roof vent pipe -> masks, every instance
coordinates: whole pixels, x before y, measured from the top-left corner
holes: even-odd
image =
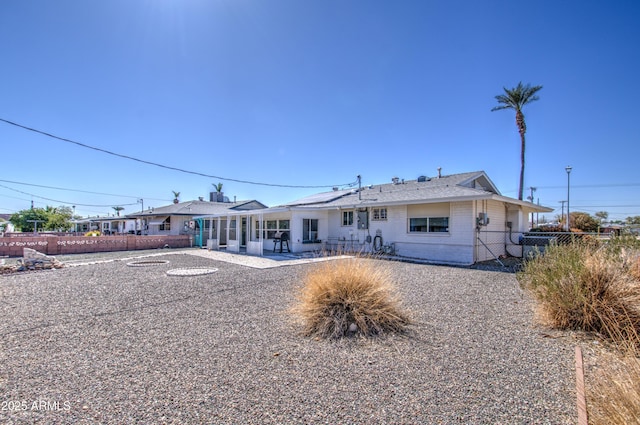
[[[438,178],[441,178],[442,177],[441,173],[442,167],[438,167],[437,169],[438,173]]]

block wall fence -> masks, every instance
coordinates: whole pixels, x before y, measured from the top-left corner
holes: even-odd
[[[0,237],[0,256],[23,257],[23,248],[30,248],[48,255],[57,255],[100,252],[121,251],[151,249],[162,248],[166,246],[173,248],[180,248],[191,247],[193,242],[190,235],[160,235],[150,236],[126,235],[87,237],[83,236],[63,236],[48,235],[40,236]]]

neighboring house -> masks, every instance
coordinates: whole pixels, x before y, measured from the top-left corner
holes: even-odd
[[[140,220],[132,219],[128,219],[125,217],[89,217],[87,218],[73,219],[71,222],[73,226],[71,231],[78,233],[85,233],[91,231],[99,231],[102,235],[121,234],[140,234],[141,224]]]
[[[467,265],[505,255],[522,256],[519,236],[528,229],[528,214],[535,212],[548,213],[554,209],[503,196],[483,171],[431,177],[422,176],[409,182],[394,177],[391,183],[346,190],[336,190],[310,196],[278,207],[249,211],[230,211],[196,217],[203,227],[219,228],[222,221],[230,223],[222,241],[220,232],[203,236],[214,239],[208,243],[210,248],[222,248],[236,252],[244,247],[248,253],[262,255],[264,250],[271,250],[276,232],[287,233],[291,252],[334,250],[381,252],[439,263]],[[251,236],[246,240],[237,239],[242,225],[242,232]]]
[[[201,235],[205,232],[209,233],[209,228],[201,229],[199,224],[193,217],[198,216],[216,214],[226,215],[258,209],[266,209],[266,205],[254,200],[227,202],[207,201],[199,200],[175,203],[160,207],[152,208],[139,213],[128,214],[125,218],[141,220],[142,234],[151,235],[170,235],[189,234],[194,235],[196,245],[203,246]]]
[[[620,235],[627,226],[617,224],[609,223],[602,223],[599,227],[599,233],[603,234]]]

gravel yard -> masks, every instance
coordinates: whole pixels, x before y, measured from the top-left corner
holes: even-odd
[[[1,348],[0,390],[1,400],[0,423],[268,424],[575,424],[574,347],[561,339],[549,338],[533,325],[532,301],[519,290],[514,274],[500,272],[394,262],[384,263],[396,271],[399,289],[415,323],[408,335],[374,339],[318,340],[302,337],[288,311],[301,276],[311,264],[258,269],[198,256],[168,252],[152,259],[170,262],[134,268],[119,260],[53,270],[0,276]],[[198,276],[168,276],[167,269],[213,266],[217,272]]]

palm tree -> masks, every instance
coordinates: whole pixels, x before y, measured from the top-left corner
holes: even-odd
[[[521,166],[519,184],[518,197],[519,201],[523,199],[523,194],[525,159],[525,139],[526,125],[522,108],[526,104],[540,99],[536,94],[543,86],[537,86],[531,87],[528,83],[525,87],[520,81],[515,88],[511,89],[503,88],[505,93],[495,96],[496,99],[500,105],[490,109],[494,111],[505,109],[514,109],[516,113],[516,124],[520,133],[521,143]]]
[[[116,211],[118,217],[119,215],[120,217],[120,211],[124,210],[126,208],[119,206],[113,206],[115,207],[111,207]]]
[[[174,196],[174,198],[173,203],[175,204],[179,203],[179,200],[180,192],[172,191]]]

